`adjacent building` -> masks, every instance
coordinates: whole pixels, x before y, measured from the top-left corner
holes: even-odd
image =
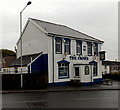
[[[103,74],[120,74],[120,62],[116,61],[104,61],[102,62],[103,68]]]
[[[0,72],[3,73],[9,73],[10,72],[9,65],[11,65],[12,62],[16,60],[16,55],[1,55],[0,60]]]

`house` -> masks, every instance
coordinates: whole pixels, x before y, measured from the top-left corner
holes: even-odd
[[[0,73],[9,73],[9,68],[8,68],[11,63],[16,60],[16,55],[5,54],[4,52],[2,53],[1,51],[0,62]],[[8,49],[7,51],[9,51]],[[4,50],[3,49],[3,51],[4,51]]]
[[[43,73],[47,74],[47,76],[48,84],[51,85],[55,84],[56,85],[64,85],[71,81],[79,81],[80,84],[86,85],[91,84],[98,83],[102,81],[102,69],[101,71],[102,65],[102,58],[104,58],[104,52],[101,51],[101,47],[104,42],[98,39],[83,33],[71,28],[64,25],[58,24],[53,23],[40,20],[31,18],[29,18],[24,29],[22,34],[17,43],[17,61],[10,66],[14,67],[18,70],[17,73],[20,73],[20,69],[21,49],[21,37],[22,39],[22,43],[23,71],[25,70],[26,71],[30,74],[34,74],[38,73],[39,74]]]
[[[102,62],[103,68],[103,74],[120,74],[120,62],[114,61],[104,61]]]

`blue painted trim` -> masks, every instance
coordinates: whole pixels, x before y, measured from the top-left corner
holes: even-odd
[[[92,45],[92,42],[88,42],[86,43]]]
[[[82,41],[80,40],[76,40],[76,42],[82,43]]]
[[[57,62],[58,63],[66,63],[68,64],[71,63],[65,60],[62,60]]]
[[[69,40],[67,41],[71,42],[71,39],[65,38],[63,39],[65,40]]]
[[[97,62],[96,61],[93,61],[89,62],[89,64],[97,64]]]
[[[87,86],[101,83],[103,79],[101,78],[97,78],[99,79],[94,79],[94,82],[88,82],[84,83],[80,82],[79,85],[82,86]],[[68,86],[70,81],[66,81],[68,82],[58,82],[52,83],[48,83],[48,86]]]
[[[94,85],[95,84],[101,83],[103,79],[101,78],[97,79],[92,80],[94,81]]]
[[[48,86],[67,86],[68,84],[68,82],[59,82],[55,83],[48,83]]]
[[[55,37],[55,40],[62,40],[62,38],[60,37]]]
[[[41,73],[44,72],[42,73],[48,72],[48,54],[43,54],[37,58],[31,65],[31,73]]]
[[[95,84],[99,84],[103,82],[101,81],[104,79],[100,78],[97,78],[99,79],[94,79],[93,82],[91,82],[81,83],[82,86],[87,86]]]
[[[95,83],[93,82],[89,82],[85,83],[81,83],[80,85],[82,86],[86,86],[93,85]]]

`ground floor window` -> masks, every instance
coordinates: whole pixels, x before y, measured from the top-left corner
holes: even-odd
[[[63,78],[68,78],[69,76],[69,63],[58,63],[58,76],[60,79]]]
[[[85,70],[85,75],[89,75],[89,66],[87,65],[86,64],[85,68],[84,72]]]
[[[93,67],[93,76],[97,76],[97,64],[94,64]]]

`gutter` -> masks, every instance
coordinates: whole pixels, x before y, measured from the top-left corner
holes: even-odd
[[[97,39],[94,40],[82,38],[75,37],[63,35],[52,33],[47,33],[47,35],[51,37],[56,36],[62,37],[71,38],[74,40],[75,39],[76,41],[76,39],[84,41],[88,42],[86,41],[89,41],[96,42],[100,44],[104,43],[105,42]]]

